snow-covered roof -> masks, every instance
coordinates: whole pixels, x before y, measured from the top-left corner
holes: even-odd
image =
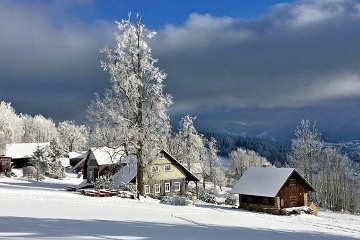
[[[247,169],[243,176],[237,181],[231,191],[231,193],[236,194],[242,194],[258,196],[271,197],[275,197],[283,185],[289,177],[295,170],[294,168],[272,168],[256,167],[252,167]]]
[[[6,144],[6,147],[5,156],[10,157],[14,159],[25,158],[31,158],[38,147],[42,148],[49,145],[49,142],[45,142],[47,143],[20,143]]]
[[[87,151],[80,151],[78,152],[69,152],[69,157],[70,159],[77,158],[81,158],[81,159],[85,157],[86,157],[87,153]]]
[[[137,173],[137,160],[135,155],[131,155],[126,157],[121,160],[121,163],[126,163],[126,165],[124,166],[117,172],[112,176],[112,180],[114,183],[114,187],[117,188],[122,184],[120,183],[128,183],[133,179],[134,179]]]
[[[92,152],[98,164],[98,165],[115,164],[119,162],[125,155],[123,148],[119,148],[115,149],[106,147],[102,147],[100,148],[91,148],[91,152]]]

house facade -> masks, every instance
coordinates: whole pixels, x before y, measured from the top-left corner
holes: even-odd
[[[144,188],[146,195],[157,195],[162,196],[172,194],[179,194],[183,193],[188,190],[188,182],[194,182],[197,190],[197,184],[200,180],[194,175],[186,168],[172,156],[164,150],[162,150],[155,159],[151,160],[148,165],[147,170],[147,174],[144,180],[145,184]]]
[[[239,208],[248,209],[246,210],[266,212],[276,214],[281,214],[281,209],[286,208],[295,207],[308,206],[308,193],[316,190],[293,168],[249,168],[234,186],[230,193],[239,194]]]

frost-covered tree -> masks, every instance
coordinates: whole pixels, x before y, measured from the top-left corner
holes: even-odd
[[[4,152],[5,150],[5,145],[8,144],[17,142],[21,142],[22,130],[22,123],[19,117],[15,112],[15,110],[11,105],[11,103],[7,103],[1,100],[0,105],[0,154]]]
[[[193,121],[195,118],[188,115],[181,119],[178,133],[174,137],[172,141],[170,150],[172,154],[179,161],[186,166],[188,170],[192,171],[200,166],[203,161],[203,156],[205,153],[205,146],[204,139],[202,135],[198,133],[194,126]]]
[[[212,181],[214,184],[214,186],[219,186],[221,190],[222,188],[222,187],[226,185],[227,180],[224,169],[223,169],[219,167],[214,167],[211,171],[211,177]]]
[[[295,134],[296,138],[292,140],[291,148],[290,152],[288,156],[289,165],[299,170],[301,174],[303,174],[304,178],[308,180],[313,185],[313,176],[315,172],[316,165],[316,161],[319,157],[323,143],[320,137],[321,135],[317,128],[316,128],[314,123],[312,126],[309,120],[301,120],[300,125],[296,127]]]
[[[341,210],[354,212],[360,208],[357,204],[358,195],[360,190],[359,185],[359,181],[356,179],[355,168],[356,163],[341,153],[338,149],[330,148],[325,148],[322,152],[319,158],[315,182],[316,194],[316,199],[319,205],[326,208],[337,211]]]
[[[62,145],[66,146],[66,148],[69,152],[76,151],[84,150],[86,148],[87,140],[89,133],[87,127],[84,125],[76,125],[74,121],[62,121],[64,122],[60,122],[57,128],[59,133],[59,141],[60,141]]]
[[[260,156],[257,152],[243,148],[238,148],[237,150],[233,151],[228,155],[231,160],[232,165],[235,171],[235,178],[238,178],[242,176],[246,170],[250,167],[259,167],[265,165],[269,165],[270,167],[271,163],[264,157]]]
[[[61,163],[60,158],[64,156],[65,152],[59,143],[57,139],[52,139],[49,145],[42,147],[38,146],[35,151],[31,160],[30,163],[36,167],[38,176],[37,179],[41,179],[44,175],[52,178],[63,178],[67,175],[65,175],[64,167]]]
[[[93,121],[94,125],[102,126],[98,120],[105,121],[107,127],[116,125],[123,130],[118,133],[118,147],[124,145],[137,156],[137,182],[139,194],[144,196],[144,176],[147,163],[163,148],[170,130],[169,119],[166,111],[171,102],[171,96],[163,93],[163,82],[166,77],[165,73],[155,66],[157,60],[152,56],[150,47],[146,41],[155,36],[155,32],[149,31],[141,21],[141,17],[137,15],[134,23],[130,13],[128,19],[117,22],[118,31],[116,34],[116,45],[113,50],[106,47],[101,51],[107,55],[108,61],[100,63],[103,69],[109,72],[110,76],[111,89],[106,92],[104,98],[97,97],[90,107],[89,114],[89,119]]]

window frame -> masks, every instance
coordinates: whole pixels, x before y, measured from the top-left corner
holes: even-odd
[[[155,184],[154,187],[154,192],[157,194],[161,193],[161,188],[160,184]]]
[[[151,189],[150,185],[144,185],[144,193],[146,194],[150,194],[151,193]]]
[[[164,171],[166,172],[170,172],[172,170],[171,165],[172,164],[165,164],[164,167]],[[168,166],[169,169],[167,169]]]
[[[164,191],[165,189],[165,193],[171,192],[171,183],[167,182],[169,183],[165,183],[165,184],[164,187],[165,185]]]
[[[179,192],[181,190],[181,186],[180,182],[174,182],[174,190],[175,192]]]
[[[296,186],[296,179],[295,178],[291,178],[290,180],[289,178],[289,185],[292,186]]]
[[[151,168],[151,172],[154,173],[158,173],[159,171],[159,166],[157,165],[152,165]]]

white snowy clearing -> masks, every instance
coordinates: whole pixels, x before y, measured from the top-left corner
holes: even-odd
[[[76,192],[65,191],[66,186],[79,184],[82,179],[77,179],[73,174],[63,180],[46,179],[42,182],[15,178],[0,177],[0,239],[122,239],[126,240],[149,239],[163,240],[180,239],[190,239],[194,240],[207,239],[219,239],[223,240],[240,239],[275,239],[279,240],[298,239],[304,240],[337,239],[360,239],[360,216],[320,211],[318,217],[308,215],[278,216],[235,209],[228,206],[221,206],[202,203],[198,203],[193,206],[174,206],[162,204],[155,200],[146,198],[142,201],[112,197],[91,197],[82,195]]]

